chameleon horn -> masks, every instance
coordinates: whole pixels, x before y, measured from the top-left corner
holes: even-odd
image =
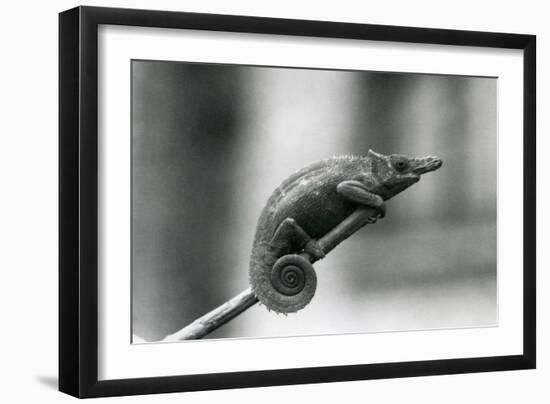
[[[272,268],[270,276],[272,291],[270,295],[268,307],[278,312],[286,313],[295,312],[306,306],[311,300],[315,293],[317,281],[316,275],[312,264],[305,258],[299,255],[289,254],[281,257],[276,261]]]

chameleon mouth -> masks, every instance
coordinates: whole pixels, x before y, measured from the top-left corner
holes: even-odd
[[[423,174],[429,172],[434,171],[440,168],[443,164],[442,160],[438,158],[433,156],[432,156],[427,157],[422,159],[419,159],[419,164],[414,168],[413,172],[417,173],[418,174]]]
[[[393,196],[401,192],[420,180],[419,174],[413,173],[399,179],[385,184],[385,189],[388,195]]]

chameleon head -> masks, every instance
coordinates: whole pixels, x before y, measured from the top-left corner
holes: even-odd
[[[408,157],[403,155],[395,154],[387,156],[369,150],[368,155],[368,162],[370,171],[373,177],[377,179],[375,188],[373,191],[386,200],[401,192],[420,180],[421,175],[436,170],[442,166],[442,160],[434,156],[420,157]]]

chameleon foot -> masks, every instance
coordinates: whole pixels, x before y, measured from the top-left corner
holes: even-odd
[[[367,218],[367,224],[374,224],[376,223],[378,219],[384,218],[386,214],[386,211],[385,204],[381,204],[376,210],[376,213],[373,215]]]
[[[324,252],[317,241],[313,239],[311,239],[311,240],[307,242],[304,248],[304,252],[313,257],[317,260],[321,260],[322,259],[326,256]]]

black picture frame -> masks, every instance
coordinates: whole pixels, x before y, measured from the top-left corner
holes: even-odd
[[[285,19],[110,8],[79,7],[59,13],[59,284],[59,390],[77,397],[95,397],[313,383],[494,371],[536,368],[536,187],[536,140],[535,136],[536,70],[536,36],[528,35],[404,27]],[[523,207],[523,354],[519,355],[325,367],[304,368],[98,381],[98,269],[98,122],[98,28],[100,24],[187,29],[350,39],[517,49],[523,50],[523,146]]]

